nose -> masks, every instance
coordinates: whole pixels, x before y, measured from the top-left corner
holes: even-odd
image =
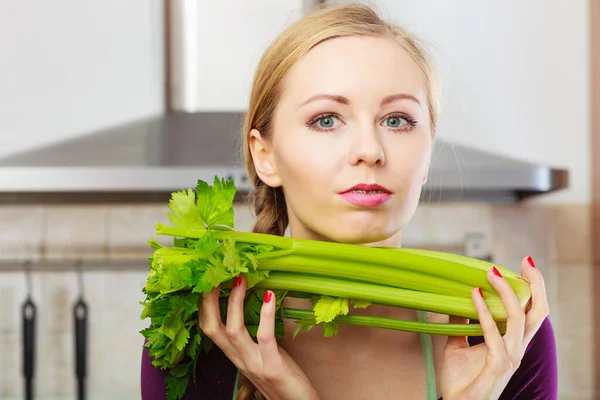
[[[369,166],[383,166],[385,163],[385,152],[380,135],[374,127],[370,126],[361,129],[353,135],[350,156],[350,161],[352,165],[365,164]]]

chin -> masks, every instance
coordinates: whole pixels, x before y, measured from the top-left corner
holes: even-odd
[[[355,228],[343,230],[339,229],[323,233],[324,236],[335,242],[351,244],[366,244],[384,241],[392,237],[398,231],[390,231],[387,229],[373,229],[372,227],[367,229]]]

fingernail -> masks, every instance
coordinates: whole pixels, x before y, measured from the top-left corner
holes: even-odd
[[[502,276],[500,272],[499,272],[495,266],[493,268],[493,273],[497,276],[501,278],[502,278]]]
[[[527,260],[531,267],[536,268],[535,264],[531,256],[529,256],[528,255]]]
[[[242,277],[241,276],[237,276],[234,281],[234,285],[232,286],[236,287],[240,285],[242,281]]]
[[[269,303],[271,301],[272,297],[272,292],[268,291],[265,291],[264,297],[264,301],[265,303]]]
[[[483,296],[482,289],[480,288],[478,288],[479,293],[481,296],[482,298]]]

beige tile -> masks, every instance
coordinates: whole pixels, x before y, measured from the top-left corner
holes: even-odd
[[[79,293],[76,276],[73,272],[38,272],[36,276],[41,285],[40,294],[38,301],[38,305],[40,321],[40,328],[44,330],[44,334],[53,335],[58,335],[62,333],[71,332],[73,328],[72,309],[74,303]]]
[[[591,207],[588,205],[562,205],[550,207],[549,217],[552,223],[549,251],[549,257],[550,261],[558,263],[579,264],[591,262],[592,253],[591,248]]]
[[[170,224],[168,217],[169,209],[167,204],[143,204],[134,206],[111,206],[108,211],[108,243],[109,257],[114,260],[137,259],[147,259],[153,250],[146,243],[153,238],[166,245],[172,245],[172,237],[155,235],[155,225],[158,221],[163,224]]]
[[[235,203],[234,206],[234,225],[237,231],[251,232],[255,221],[254,215],[249,205]]]
[[[104,354],[104,366],[102,379],[103,385],[102,391],[107,398],[132,399],[141,397],[139,384],[141,370],[140,365],[143,341],[139,336],[127,334],[125,335],[106,335],[102,342],[104,347],[112,350]],[[135,382],[139,383],[137,384],[131,384]]]
[[[0,334],[15,334],[20,332],[21,314],[21,307],[26,298],[26,282],[24,274],[13,272],[2,272],[0,276]],[[34,295],[34,301],[36,300]]]
[[[589,350],[593,348],[594,344],[590,336],[582,335],[561,335],[561,339],[557,342],[558,360],[559,393],[562,395],[587,394],[592,393],[594,388],[594,369],[593,352]]]
[[[551,223],[548,214],[548,209],[538,205],[512,205],[508,206],[492,206],[493,224],[493,251],[494,259],[503,260],[519,259],[530,255],[536,260],[547,260],[549,252]]]
[[[18,260],[29,259],[39,259],[41,250],[42,240],[42,232],[43,222],[42,207],[36,206],[0,206],[0,259]]]
[[[45,208],[45,219],[44,238],[45,252],[44,257],[51,260],[95,259],[106,259],[108,254],[107,227],[108,209],[104,206],[83,206],[71,207],[58,206]]]
[[[402,232],[402,244],[404,247],[423,248],[430,244],[429,238],[428,238],[431,227],[430,216],[430,206],[422,205],[416,208],[415,213]]]
[[[558,282],[554,316],[556,323],[554,323],[557,336],[557,347],[559,362],[559,380],[562,392],[566,394],[577,393],[588,393],[592,390],[594,366],[594,352],[589,350],[594,347],[593,322],[593,310],[592,297],[594,292],[592,286],[592,270],[590,265],[557,265],[556,272]]]
[[[563,329],[562,334],[568,334],[569,332],[590,334],[593,326],[594,317],[593,312],[593,301],[594,291],[592,278],[593,274],[591,265],[565,265],[561,264],[556,266],[557,284],[557,293],[556,297],[560,315],[560,319]]]
[[[73,333],[69,332],[65,333],[40,335],[39,340],[40,344],[36,382],[37,386],[37,390],[40,395],[56,397],[61,396],[75,396],[74,359],[74,340]]]
[[[493,241],[492,220],[492,216],[491,207],[487,205],[471,204],[449,204],[447,205],[434,205],[428,206],[429,220],[429,225],[427,231],[427,242],[432,245],[449,246],[464,243],[466,235],[473,233],[481,233]]]
[[[2,349],[0,359],[0,384],[0,398],[3,399],[15,396],[21,395],[20,398],[23,398],[22,393],[22,371],[18,366],[22,365],[22,361],[21,354],[22,350],[21,343],[21,334],[14,332],[9,334],[0,334],[0,349]]]
[[[113,351],[106,343],[105,338],[108,333],[105,331],[101,331],[90,329],[89,342],[89,350],[90,360],[93,360],[93,367],[90,367],[88,371],[88,379],[87,386],[90,399],[93,396],[99,396],[99,398],[109,398],[106,394],[106,371],[110,372],[116,366],[108,364],[106,357],[107,354]]]
[[[141,320],[140,317],[143,307],[139,304],[145,297],[141,290],[145,284],[147,274],[142,272],[113,272],[107,274],[104,278],[105,282],[104,297],[100,306],[104,309],[101,329],[112,334],[130,334],[138,336],[138,332],[149,325],[149,320]]]

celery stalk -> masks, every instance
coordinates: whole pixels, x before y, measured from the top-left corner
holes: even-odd
[[[426,333],[451,336],[483,336],[483,332],[480,324],[460,324],[438,323],[403,320],[399,320],[391,318],[373,316],[357,315],[346,315],[336,317],[333,322],[341,324],[362,326],[421,333]],[[304,320],[314,318],[313,312],[307,310],[288,308],[283,308],[283,317],[288,319],[299,320]],[[506,324],[500,322],[497,326],[501,334],[506,333]]]
[[[256,284],[257,288],[273,290],[289,290],[306,292],[321,295],[359,300],[371,301],[378,304],[409,308],[417,310],[429,311],[449,315],[453,315],[473,319],[479,319],[471,298],[458,297],[415,291],[392,287],[320,276],[316,276],[283,272],[271,272],[268,278]],[[500,302],[495,302],[486,299],[491,314],[496,322],[506,322],[506,311]]]

